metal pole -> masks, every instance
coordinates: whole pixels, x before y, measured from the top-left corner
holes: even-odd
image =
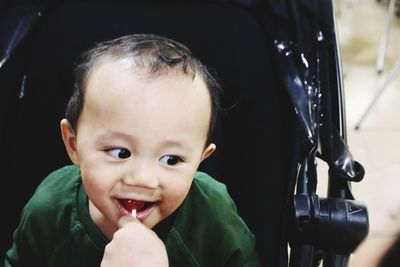
[[[360,129],[361,125],[361,124],[369,113],[380,97],[386,88],[387,88],[391,81],[395,79],[400,73],[400,58],[394,69],[390,74],[386,81],[384,83],[379,90],[378,90],[373,99],[365,111],[362,115],[360,119],[357,123],[355,127],[356,130]]]
[[[380,43],[376,67],[378,74],[382,73],[382,72],[384,68],[384,64],[386,52],[388,41],[392,17],[394,13],[395,7],[395,1],[393,0],[389,0],[389,3],[388,14],[386,17],[385,25],[384,26],[384,30],[382,34]]]

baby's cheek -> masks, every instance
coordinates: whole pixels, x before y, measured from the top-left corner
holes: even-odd
[[[110,179],[107,178],[107,172],[102,172],[100,168],[96,169],[95,168],[91,168],[89,169],[82,169],[82,179],[86,190],[89,190],[94,191],[98,193],[102,193],[106,192],[110,190]]]
[[[179,182],[181,183],[177,183],[173,186],[169,186],[168,192],[165,192],[166,200],[165,198],[168,208],[169,209],[173,209],[173,211],[178,207],[179,207],[184,200],[189,191],[191,183],[185,182]]]

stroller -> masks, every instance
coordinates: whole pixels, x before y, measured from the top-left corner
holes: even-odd
[[[27,1],[3,1],[0,12],[0,143],[6,155],[2,161],[2,191],[3,203],[8,203],[3,211],[1,252],[3,256],[12,243],[12,232],[19,220],[20,211],[42,179],[53,170],[69,163],[58,128],[72,89],[72,70],[81,52],[97,41],[115,38],[130,33],[153,33],[166,36],[188,45],[196,56],[208,66],[216,69],[224,88],[224,106],[233,107],[218,122],[213,138],[219,150],[199,168],[226,184],[241,216],[256,236],[258,252],[264,266],[286,267],[309,266],[347,266],[350,255],[368,233],[368,216],[366,206],[355,200],[351,192],[351,182],[360,182],[364,175],[363,166],[353,159],[346,145],[346,127],[340,56],[335,30],[335,23],[332,2],[328,0],[271,0],[167,1],[115,1],[87,0]],[[317,195],[317,157],[329,164],[329,185],[326,199]]]

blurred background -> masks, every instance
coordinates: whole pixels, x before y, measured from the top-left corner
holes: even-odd
[[[400,96],[400,1],[394,0],[390,9],[388,0],[334,0],[338,35],[343,68],[346,109],[348,146],[355,160],[359,161],[365,168],[366,174],[363,181],[352,185],[354,195],[356,199],[364,202],[368,205],[370,224],[370,232],[367,238],[351,257],[349,267],[366,267],[375,266],[384,251],[395,239],[399,235],[400,223]],[[327,189],[325,177],[320,177],[320,188]],[[325,168],[321,163],[322,174],[326,173]],[[384,59],[382,65],[382,59],[378,64],[378,58]],[[358,124],[359,130],[354,129]],[[319,192],[320,196],[326,192]]]

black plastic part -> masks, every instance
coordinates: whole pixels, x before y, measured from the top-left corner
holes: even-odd
[[[335,198],[320,198],[316,195],[299,194],[294,197],[296,236],[297,242],[309,244],[327,251],[333,250],[340,254],[345,255],[351,254],[364,238],[368,232],[368,217],[367,210],[364,204],[357,201]]]

